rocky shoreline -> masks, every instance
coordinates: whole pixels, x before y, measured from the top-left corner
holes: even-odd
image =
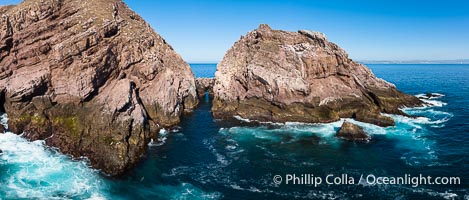
[[[0,112],[6,111],[9,117],[8,126],[11,131],[32,140],[45,140],[47,145],[59,148],[61,152],[77,157],[89,157],[92,166],[110,175],[120,175],[136,164],[145,153],[150,140],[157,137],[160,129],[178,124],[182,115],[193,110],[207,91],[213,102],[212,112],[215,118],[230,118],[237,116],[253,120],[279,122],[293,121],[304,122],[333,122],[345,117],[382,126],[393,126],[394,121],[380,113],[405,114],[398,108],[422,105],[421,101],[396,89],[394,85],[375,77],[368,68],[349,59],[344,50],[327,40],[322,33],[308,31],[290,32],[275,30],[266,25],[262,25],[236,42],[218,66],[215,79],[196,79],[188,64],[142,18],[132,11],[121,0],[87,0],[83,1],[65,0],[26,0],[18,5],[0,7],[1,20],[0,27]]]

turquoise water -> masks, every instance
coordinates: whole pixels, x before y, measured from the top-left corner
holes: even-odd
[[[146,158],[134,169],[121,178],[109,178],[88,167],[85,159],[74,161],[51,148],[45,147],[41,141],[29,142],[16,135],[9,133],[0,135],[0,149],[4,150],[0,157],[0,199],[30,198],[35,199],[240,199],[429,199],[469,199],[469,146],[467,142],[469,138],[469,99],[469,65],[369,65],[376,75],[396,84],[398,88],[408,93],[416,95],[429,92],[442,94],[441,97],[427,100],[432,106],[404,110],[420,118],[410,118],[391,115],[396,121],[396,127],[383,128],[359,122],[372,137],[371,142],[350,142],[339,140],[333,136],[343,121],[326,124],[283,123],[259,123],[239,118],[232,121],[217,121],[210,116],[210,101],[204,100],[195,112],[183,118],[182,123],[173,129],[162,131],[159,140],[151,144]],[[408,185],[370,185],[364,182],[353,185],[278,185],[273,182],[274,175],[294,174],[313,174],[321,178],[331,173],[337,176],[344,174],[357,178],[364,174],[374,174],[378,176],[402,176],[406,174],[432,176],[449,176],[460,177],[461,185],[422,185],[415,187]],[[192,65],[195,75],[199,77],[212,77],[216,66],[212,64]],[[7,115],[2,115],[2,122],[7,121]]]

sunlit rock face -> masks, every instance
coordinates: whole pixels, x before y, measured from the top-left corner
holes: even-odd
[[[132,11],[121,0],[26,0],[18,5],[0,7],[2,18],[0,22],[0,106],[9,114],[9,129],[17,134],[25,132],[24,136],[30,139],[45,139],[47,144],[59,148],[63,153],[89,157],[92,165],[112,175],[120,174],[137,162],[144,153],[150,138],[155,135],[160,127],[176,125],[179,121],[181,114],[194,108],[198,102],[193,74],[189,66],[142,18]]]
[[[307,31],[290,32],[278,30],[272,30],[268,25],[262,24],[259,28],[248,33],[235,43],[217,66],[216,79],[213,89],[214,97],[212,110],[215,117],[220,118],[228,118],[234,116],[239,116],[243,118],[277,122],[293,121],[306,122],[329,122],[336,121],[340,118],[350,118],[383,126],[389,126],[395,124],[391,118],[379,115],[383,113],[405,114],[398,109],[405,106],[413,106],[420,105],[421,101],[414,97],[398,91],[394,85],[376,77],[368,68],[350,59],[345,51],[335,44],[328,41],[325,35],[317,32]]]

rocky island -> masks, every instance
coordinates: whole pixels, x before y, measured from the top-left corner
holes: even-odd
[[[213,91],[214,95],[212,111],[214,116],[218,118],[230,118],[234,116],[262,121],[281,122],[291,121],[316,123],[337,121],[341,118],[353,118],[359,121],[375,124],[381,126],[390,126],[395,124],[392,118],[381,115],[381,113],[404,114],[399,108],[417,106],[423,104],[418,98],[400,92],[394,85],[376,77],[368,68],[350,59],[345,51],[335,44],[328,41],[323,33],[302,30],[297,32],[290,32],[278,30],[272,30],[268,25],[262,24],[259,28],[240,38],[225,55],[222,61],[218,64]]]
[[[26,0],[18,5],[0,7],[0,90],[0,109],[7,112],[9,117],[9,129],[13,132],[19,134],[24,132],[24,137],[32,140],[43,139],[47,145],[59,148],[61,152],[77,157],[85,156],[90,159],[91,165],[111,175],[119,175],[136,163],[144,153],[150,139],[156,136],[160,128],[174,125],[178,123],[183,112],[192,110],[198,103],[194,76],[189,66],[141,17],[131,10],[121,0]]]

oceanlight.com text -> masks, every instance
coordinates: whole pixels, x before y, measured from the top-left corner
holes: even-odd
[[[273,182],[278,185],[282,184],[289,185],[312,185],[316,187],[324,184],[327,185],[396,185],[410,185],[413,187],[417,187],[421,185],[460,185],[461,181],[460,177],[451,177],[439,176],[437,177],[427,176],[420,174],[417,176],[413,176],[409,174],[405,174],[402,176],[380,176],[372,174],[365,175],[363,174],[358,177],[356,175],[355,177],[347,174],[338,174],[340,175],[331,174],[323,176],[317,176],[313,174],[286,174],[284,175],[275,175],[273,178]]]

